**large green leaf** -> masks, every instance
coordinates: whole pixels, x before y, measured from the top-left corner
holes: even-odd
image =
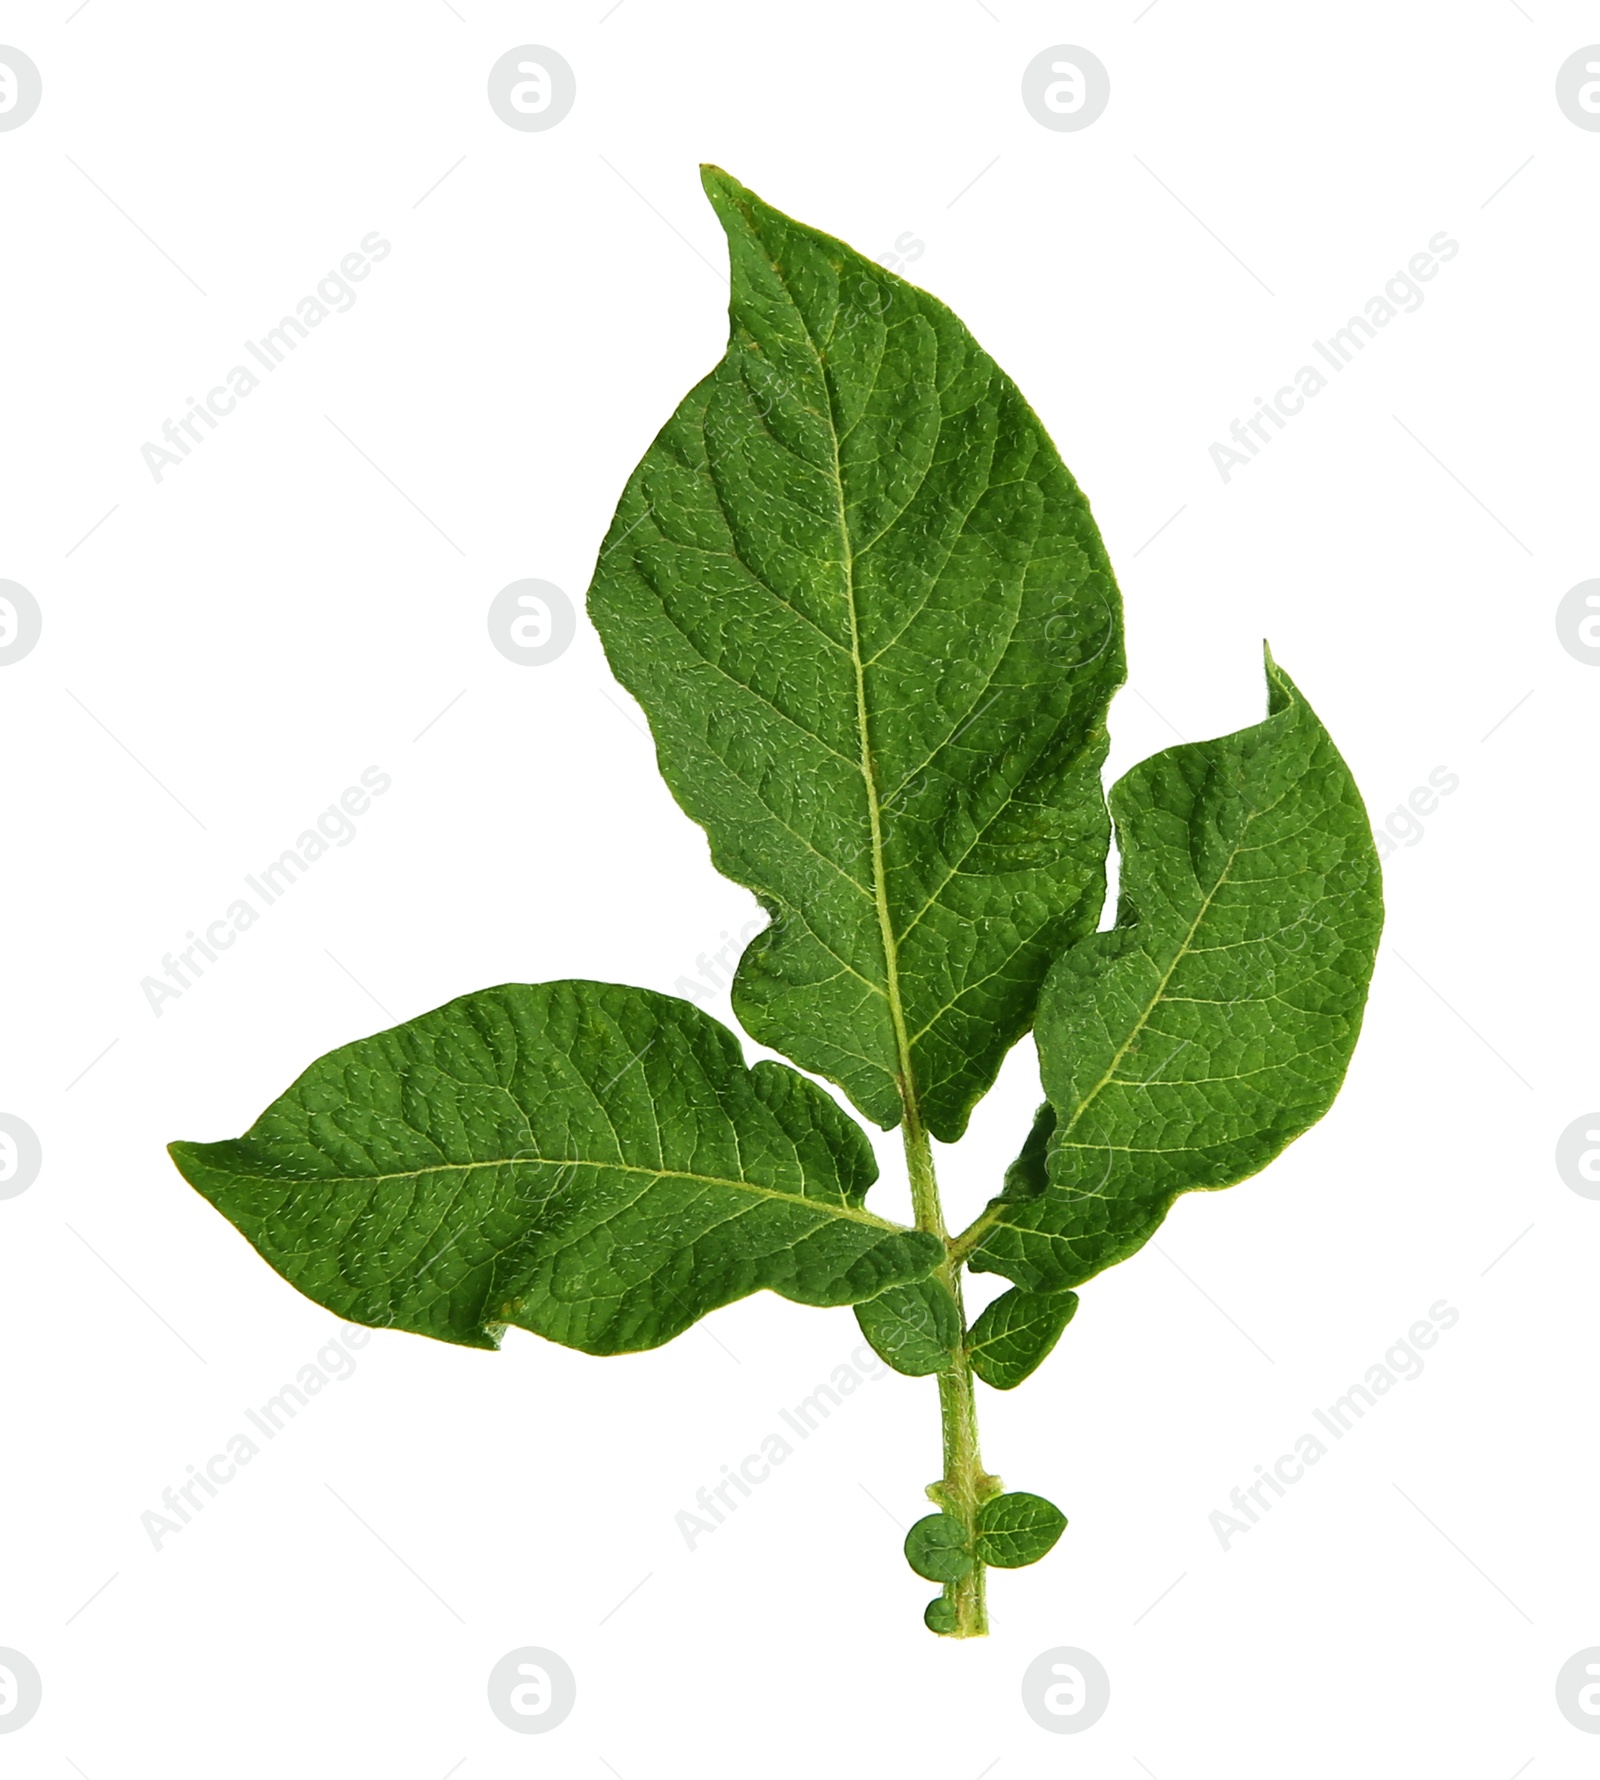
[[[638,988],[574,981],[487,989],[320,1058],[236,1141],[170,1146],[181,1172],[294,1286],[343,1318],[488,1348],[509,1323],[594,1354],[660,1345],[711,1309],[763,1288],[812,1306],[851,1303],[927,1273],[943,1256],[934,1237],[900,1228],[862,1209],[877,1166],[864,1134],[820,1087],[773,1061],[746,1068],[734,1035],[691,1004]]]
[[[1106,705],[1123,672],[1119,595],[1086,502],[1020,392],[944,305],[833,239],[784,217],[716,168],[703,181],[728,236],[732,273],[730,342],[725,358],[685,399],[630,478],[598,562],[588,604],[614,671],[648,713],[663,773],[683,808],[706,829],[718,869],[753,890],[773,919],[743,955],[732,993],[736,1012],[754,1038],[837,1083],[884,1128],[900,1122],[905,1096],[938,1138],[955,1140],[1009,1048],[1028,1028],[1049,961],[1098,920],[1108,833],[1100,782]]]
[[[1341,1083],[1358,1033],[1382,921],[1380,872],[1366,813],[1351,775],[1317,717],[1268,654],[1269,718],[1215,742],[1177,746],[1134,767],[1110,795],[1123,872],[1118,925],[1079,942],[1053,967],[1041,997],[1036,1032],[1043,1082],[1055,1117],[1042,1116],[1001,1194],[969,1233],[972,1268],[999,1272],[1034,1293],[1069,1289],[1139,1249],[1184,1190],[1224,1188],[1258,1171],[1326,1111]],[[1047,1182],[1037,1168],[1040,1144],[1047,1145]]]

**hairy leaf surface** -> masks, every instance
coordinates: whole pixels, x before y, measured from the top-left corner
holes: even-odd
[[[966,1353],[977,1376],[994,1389],[1011,1390],[1032,1374],[1053,1349],[1079,1303],[1077,1295],[1070,1291],[1043,1295],[1014,1287],[989,1304],[976,1320],[966,1338]]]
[[[855,1305],[857,1320],[870,1345],[887,1364],[906,1376],[925,1376],[941,1370],[950,1363],[952,1351],[961,1334],[960,1319],[954,1299],[938,1279],[931,1277],[894,1288]]]
[[[947,1513],[939,1512],[920,1519],[908,1530],[903,1548],[910,1567],[927,1581],[956,1582],[971,1571],[975,1561],[966,1530],[957,1518]]]
[[[1223,1188],[1255,1173],[1326,1112],[1344,1076],[1358,1032],[1382,922],[1380,872],[1364,805],[1346,766],[1317,717],[1268,654],[1268,719],[1217,741],[1176,747],[1135,766],[1110,795],[1123,871],[1118,924],[1077,943],[1053,967],[1041,997],[1036,1033],[1043,1081],[1054,1117],[1041,1117],[1003,1192],[974,1227],[973,1269],[998,1271],[1032,1292],[1056,1292],[1077,1285],[1141,1247],[1182,1191]],[[1040,1144],[1047,1147],[1047,1181],[1037,1169]]]
[[[992,1499],[980,1509],[978,1517],[978,1556],[985,1564],[1006,1568],[1024,1567],[1040,1560],[1052,1549],[1067,1525],[1066,1517],[1048,1500],[1027,1492],[1011,1492]]]
[[[599,558],[588,604],[614,672],[648,712],[663,774],[682,807],[707,830],[714,863],[758,896],[773,921],[744,952],[733,989],[734,1008],[754,1038],[840,1085],[862,1111],[887,1129],[901,1120],[905,1093],[935,1136],[954,1141],[1010,1046],[1031,1026],[1039,985],[1053,957],[1098,920],[1108,831],[1100,783],[1106,703],[1123,676],[1120,600],[1088,505],[1017,388],[944,305],[832,238],[783,216],[715,168],[704,183],[728,237],[732,279],[728,354],[679,406],[630,479]]]
[[[818,1085],[771,1061],[747,1069],[733,1034],[689,1003],[638,988],[572,981],[487,989],[320,1058],[236,1141],[170,1146],[181,1172],[295,1287],[344,1319],[491,1349],[508,1323],[597,1355],[656,1347],[714,1308],[763,1288],[811,1306],[847,1304],[926,1274],[943,1256],[937,1240],[877,1218],[862,1206],[878,1169],[864,1134]]]

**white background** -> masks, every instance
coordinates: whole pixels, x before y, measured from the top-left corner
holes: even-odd
[[[1286,7],[1280,0],[928,3],[517,5],[475,0],[257,7],[3,4],[0,33],[42,68],[43,105],[0,145],[5,380],[0,570],[39,600],[44,639],[0,678],[6,901],[0,1103],[43,1140],[37,1184],[0,1207],[0,1339],[5,1383],[0,1638],[39,1666],[44,1707],[2,1750],[13,1775],[601,1776],[866,1773],[1106,1777],[1593,1774],[1600,1749],[1556,1711],[1556,1670],[1600,1635],[1593,1511],[1599,1209],[1557,1176],[1555,1138],[1594,1105],[1594,669],[1562,652],[1552,620],[1562,592],[1593,574],[1597,135],[1573,127],[1554,103],[1557,66],[1600,35],[1600,6],[1556,0]],[[598,1361],[512,1331],[498,1356],[387,1332],[158,1553],[140,1523],[334,1332],[176,1176],[164,1142],[236,1135],[314,1056],[490,983],[585,974],[670,990],[752,915],[656,777],[650,746],[585,622],[559,662],[519,668],[489,646],[488,601],[522,575],[581,594],[626,473],[725,338],[723,244],[696,180],[701,159],[874,256],[921,242],[909,274],[948,302],[1022,385],[1093,502],[1126,597],[1132,681],[1112,707],[1113,765],[1259,719],[1263,636],[1329,724],[1380,822],[1441,765],[1461,782],[1386,865],[1389,920],[1360,1049],[1333,1113],[1258,1180],[1180,1204],[1151,1248],[1091,1285],[1059,1351],[1021,1392],[981,1399],[990,1468],[1061,1503],[1072,1526],[1043,1565],[993,1577],[990,1641],[935,1640],[898,1544],[939,1464],[933,1382],[868,1384],[692,1554],[673,1520],[858,1345],[853,1318],[757,1296],[651,1355]],[[394,249],[337,314],[158,485],[139,452],[372,229]],[[1223,483],[1207,450],[1442,229],[1460,255],[1250,466]],[[394,783],[329,856],[158,1018],[140,982],[373,764]],[[1418,1380],[1400,1385],[1227,1552],[1207,1521],[1441,1298],[1460,1311]],[[958,1224],[993,1191],[1038,1095],[1026,1045],[941,1170]],[[554,1648],[578,1675],[577,1709],[549,1736],[518,1738],[488,1712],[487,1671],[517,1645]],[[1089,1649],[1111,1674],[1111,1708],[1083,1735],[1052,1737],[1022,1712],[1021,1671],[1054,1645]],[[577,70],[577,105],[556,129],[517,133],[485,101],[489,65],[521,43],[553,45]],[[1111,105],[1082,133],[1044,130],[1020,103],[1023,66],[1056,43],[1087,45],[1111,70]],[[878,1204],[904,1202],[894,1144]]]

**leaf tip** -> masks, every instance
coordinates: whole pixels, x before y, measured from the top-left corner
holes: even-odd
[[[702,187],[731,243],[739,237],[758,235],[762,228],[787,221],[753,191],[725,170],[713,163],[701,163],[700,170]]]
[[[745,190],[735,178],[715,163],[700,163],[699,170],[702,187],[708,197],[721,214],[721,204],[735,198]]]
[[[1263,639],[1263,654],[1268,693],[1268,716],[1275,716],[1299,699],[1298,689],[1277,661],[1267,639]]]

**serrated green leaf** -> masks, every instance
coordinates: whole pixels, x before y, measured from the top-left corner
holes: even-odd
[[[1053,956],[1097,922],[1108,833],[1100,783],[1106,703],[1123,676],[1120,600],[1088,505],[1019,391],[944,305],[832,238],[783,216],[714,167],[704,184],[728,236],[732,273],[728,354],[682,403],[631,477],[600,555],[588,603],[614,672],[648,713],[663,774],[681,805],[707,832],[716,866],[755,893],[773,919],[742,956],[732,993],[735,1010],[754,1038],[839,1084],[865,1114],[887,1129],[901,1121],[905,1092],[934,1136],[954,1141],[1009,1048],[1031,1025],[1039,985]]]
[[[1066,1517],[1047,1499],[1025,1492],[1011,1492],[992,1499],[978,1511],[978,1555],[981,1562],[995,1567],[1018,1568],[1037,1562],[1053,1548],[1067,1524]]]
[[[936,1278],[929,1278],[889,1289],[854,1306],[858,1322],[872,1349],[895,1370],[908,1376],[923,1377],[945,1368],[961,1332],[959,1314],[950,1293]]]
[[[571,981],[485,990],[320,1058],[236,1141],[170,1146],[180,1170],[292,1285],[344,1319],[491,1349],[507,1323],[594,1354],[658,1346],[713,1309],[764,1287],[805,1305],[845,1305],[924,1274],[943,1257],[940,1243],[866,1212],[862,1201],[878,1170],[866,1137],[818,1085],[771,1061],[746,1068],[735,1036],[692,1004],[637,988]]]
[[[1030,1293],[1014,1287],[989,1304],[973,1324],[965,1343],[968,1359],[979,1378],[995,1389],[1008,1390],[1025,1381],[1050,1353],[1078,1306],[1077,1294],[1069,1291],[1051,1294]]]
[[[925,1579],[943,1583],[954,1582],[968,1574],[973,1567],[974,1558],[968,1544],[966,1531],[959,1520],[947,1513],[934,1513],[916,1522],[907,1533],[904,1543],[905,1556],[912,1569]]]
[[[1058,1291],[1080,1284],[1146,1243],[1180,1192],[1227,1187],[1258,1171],[1327,1110],[1343,1078],[1359,1029],[1382,922],[1380,872],[1365,809],[1348,769],[1315,714],[1267,654],[1268,719],[1217,741],[1175,747],[1135,767],[1112,791],[1111,804],[1123,865],[1118,926],[1080,941],[1055,964],[1042,995],[1036,1031],[1043,1081],[1058,1122],[1048,1136],[1048,1186],[1021,1167],[971,1231],[973,1269],[998,1271],[1031,1291]]]

